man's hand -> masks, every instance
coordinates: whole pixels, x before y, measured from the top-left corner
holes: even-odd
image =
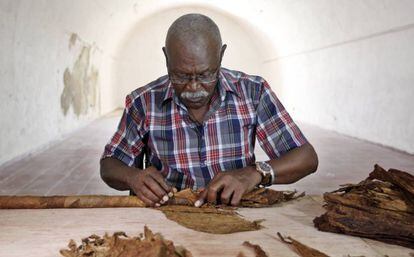
[[[261,182],[261,176],[254,166],[249,166],[238,170],[222,172],[216,175],[206,188],[201,192],[199,198],[194,205],[199,208],[204,202],[217,203],[220,199],[221,204],[237,206],[240,202],[242,195],[250,191],[257,185]]]
[[[130,188],[137,196],[140,199],[148,206],[159,206],[159,204],[168,201],[168,193],[172,190],[165,182],[164,178],[160,172],[154,167],[150,166],[144,170],[137,172],[129,178],[127,182]]]

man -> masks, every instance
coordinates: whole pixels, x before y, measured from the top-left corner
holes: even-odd
[[[223,204],[238,205],[242,195],[260,185],[285,184],[292,183],[313,172],[317,169],[318,162],[317,155],[277,98],[266,81],[260,77],[229,70],[221,67],[221,63],[226,47],[222,43],[218,26],[209,18],[200,14],[187,14],[176,20],[169,28],[163,50],[166,60],[168,74],[134,91],[126,97],[126,106],[117,131],[105,148],[101,161],[101,177],[110,186],[119,190],[131,190],[149,206],[158,206],[168,200],[168,194],[173,187],[180,189],[186,188],[201,189],[202,193],[195,206],[199,206],[206,202],[219,202]],[[146,145],[150,150],[150,160],[151,166],[142,170],[134,167],[136,159],[140,154],[144,146],[144,138],[149,138]],[[266,162],[255,163],[254,148],[256,138],[261,146],[271,159]]]

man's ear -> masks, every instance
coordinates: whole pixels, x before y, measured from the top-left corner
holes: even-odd
[[[227,47],[227,46],[228,45],[224,44],[221,49],[220,56],[220,64],[221,64],[223,56],[224,56],[224,53]]]
[[[162,50],[164,54],[166,61],[166,65],[168,69],[168,58],[167,54],[166,49],[165,47],[162,47]]]

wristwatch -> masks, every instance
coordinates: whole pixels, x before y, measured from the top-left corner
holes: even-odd
[[[260,181],[259,186],[265,187],[270,186],[273,184],[275,177],[275,173],[271,165],[266,162],[256,162],[256,170],[261,174],[262,178],[261,183]]]

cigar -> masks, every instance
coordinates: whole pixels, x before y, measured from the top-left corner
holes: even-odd
[[[135,196],[119,196],[97,195],[80,195],[76,196],[0,196],[0,209],[42,209],[65,208],[106,208],[129,207],[145,207],[145,203]]]

